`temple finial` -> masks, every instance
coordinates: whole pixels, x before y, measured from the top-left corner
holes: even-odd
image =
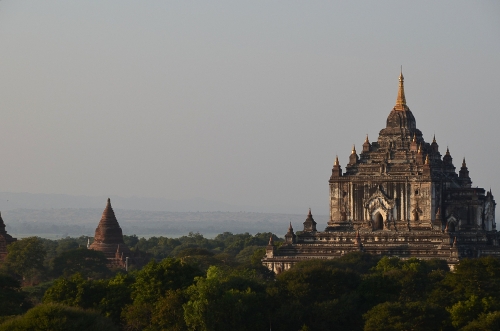
[[[352,154],[356,154],[356,151],[355,146],[353,143]]]
[[[436,143],[436,140],[435,135],[434,133],[433,139],[433,143]]]
[[[429,165],[429,158],[428,154],[426,155],[425,164],[428,165]]]
[[[464,156],[462,166],[463,167],[465,168],[466,166],[466,161]]]
[[[339,166],[338,154],[337,156],[336,154],[336,160],[335,158],[334,166]]]
[[[308,216],[312,216],[311,208],[309,208]]]
[[[406,102],[406,100],[404,90],[404,77],[402,73],[402,65],[401,67],[401,72],[399,78],[399,86],[397,98],[395,107],[395,111],[396,110],[402,111],[407,109]]]
[[[369,143],[369,139],[368,134],[366,136],[365,143]]]

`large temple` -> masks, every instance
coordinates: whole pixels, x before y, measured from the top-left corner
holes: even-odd
[[[404,88],[404,78],[401,72],[396,104],[387,118],[386,127],[381,130],[377,141],[372,142],[366,137],[359,156],[354,146],[349,157],[349,161],[344,172],[336,157],[329,181],[330,191],[330,218],[324,231],[318,231],[310,210],[301,233],[295,234],[291,223],[285,238],[285,243],[278,249],[271,240],[262,263],[276,273],[289,269],[296,262],[306,259],[332,259],[353,251],[364,251],[369,253],[407,258],[414,257],[422,259],[440,258],[446,260],[451,268],[462,258],[489,255],[500,256],[499,236],[496,230],[495,217],[495,203],[491,190],[487,192],[482,188],[473,187],[464,157],[458,175],[449,150],[442,156],[435,138],[430,143],[425,141],[422,133],[416,126],[415,118],[406,103]]]

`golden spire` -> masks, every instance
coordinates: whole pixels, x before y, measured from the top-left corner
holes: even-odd
[[[428,165],[429,165],[429,158],[428,154],[426,155],[425,164]]]
[[[356,154],[355,144],[354,146],[353,144],[352,154]]]
[[[334,166],[339,166],[339,163],[338,156],[337,154],[334,164]]]
[[[402,72],[402,66],[401,68],[401,72],[399,78],[399,86],[397,98],[395,107],[394,108],[395,110],[402,111],[407,109],[405,96],[404,89],[404,78]]]
[[[369,143],[368,133],[366,136],[365,143]]]

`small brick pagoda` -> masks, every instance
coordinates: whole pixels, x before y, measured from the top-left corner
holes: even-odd
[[[14,238],[8,234],[7,233],[5,229],[5,224],[0,214],[0,261],[4,261],[7,255],[7,245],[17,240],[18,239]]]
[[[374,254],[400,257],[404,259],[414,257],[422,259],[440,258],[447,261],[451,268],[463,258],[469,257],[492,256],[500,257],[500,236],[496,230],[495,213],[496,204],[491,191],[487,192],[483,188],[473,187],[467,166],[464,158],[458,175],[449,150],[442,157],[435,136],[431,143],[425,141],[422,133],[416,126],[416,120],[406,103],[403,76],[401,72],[396,104],[388,115],[385,128],[381,130],[377,141],[372,142],[366,137],[359,156],[354,146],[344,173],[336,157],[329,180],[330,194],[330,218],[324,231],[318,231],[310,210],[301,233],[295,234],[291,223],[285,238],[285,243],[277,249],[270,240],[263,264],[276,273],[289,269],[297,262],[308,259],[332,259],[353,251],[363,251]]]
[[[131,257],[131,251],[125,244],[123,238],[122,230],[117,220],[111,205],[109,197],[98,226],[96,229],[93,243],[88,247],[91,249],[103,252],[108,260],[110,261],[109,265],[113,267],[124,267],[125,265],[126,257]]]

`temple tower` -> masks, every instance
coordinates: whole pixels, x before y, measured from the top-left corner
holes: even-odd
[[[109,197],[98,226],[95,232],[94,242],[88,247],[91,249],[103,252],[108,259],[112,260],[119,265],[124,263],[121,258],[130,257],[130,251],[123,241],[123,237],[122,230],[117,220],[111,205]],[[119,256],[116,252],[120,252]]]
[[[385,127],[380,130],[378,139],[371,141],[366,137],[359,154],[353,146],[344,172],[336,156],[329,180],[330,219],[324,231],[318,230],[310,211],[302,232],[295,234],[291,223],[285,236],[285,243],[278,248],[269,245],[263,264],[276,273],[287,270],[300,260],[336,258],[353,251],[360,251],[380,255],[397,256],[404,259],[408,258],[431,259],[437,258],[445,260],[453,267],[460,259],[483,256],[500,256],[500,234],[496,231],[495,212],[496,203],[491,192],[479,187],[474,187],[464,158],[458,174],[448,148],[443,157],[434,134],[431,142],[426,142],[421,131],[417,127],[415,117],[407,104],[404,86],[404,76],[400,72],[396,102],[387,117]]]

